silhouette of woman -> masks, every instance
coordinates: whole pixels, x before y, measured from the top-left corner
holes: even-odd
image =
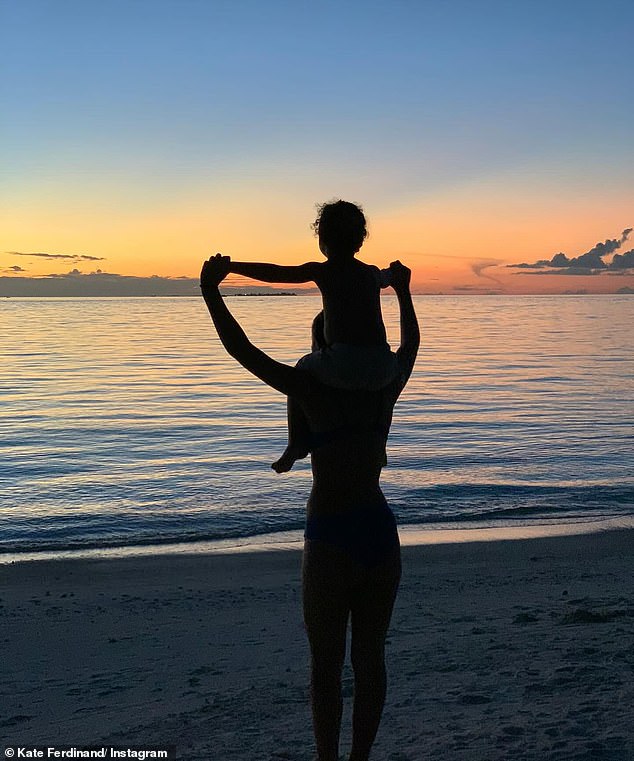
[[[319,761],[337,761],[342,710],[341,677],[345,654],[348,619],[351,624],[351,658],[354,675],[353,736],[350,761],[367,761],[378,728],[386,695],[384,646],[401,572],[400,547],[395,522],[379,484],[393,408],[412,371],[419,344],[419,330],[409,288],[411,271],[398,262],[391,264],[392,282],[400,306],[401,342],[397,354],[399,372],[395,380],[379,391],[353,391],[325,386],[302,369],[279,363],[254,346],[231,314],[217,288],[229,271],[229,258],[218,254],[204,263],[201,274],[201,290],[219,337],[228,353],[258,378],[300,404],[309,426],[313,482],[308,504],[302,572],[303,609],[311,656],[311,698],[315,736]],[[313,348],[324,346],[318,318],[313,325]]]

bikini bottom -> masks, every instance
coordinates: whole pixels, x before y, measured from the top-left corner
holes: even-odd
[[[307,521],[304,535],[307,540],[324,542],[339,548],[354,560],[367,568],[375,567],[389,558],[399,546],[399,541],[395,517],[386,502],[366,507],[361,507],[331,515],[319,515],[310,517]]]

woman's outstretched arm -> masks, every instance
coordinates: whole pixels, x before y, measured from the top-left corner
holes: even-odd
[[[401,370],[402,381],[404,386],[412,371],[418,351],[420,342],[420,330],[413,304],[410,289],[411,270],[396,260],[390,264],[392,285],[398,298],[400,313],[401,343],[397,352],[397,356]]]
[[[201,273],[200,283],[203,296],[220,339],[227,352],[250,372],[281,393],[298,398],[304,397],[309,392],[305,374],[299,370],[274,360],[252,344],[227,307],[218,289],[219,284],[229,272],[229,258],[219,254],[204,263]]]

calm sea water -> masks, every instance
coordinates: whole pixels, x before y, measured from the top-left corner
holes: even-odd
[[[279,476],[268,467],[285,446],[285,399],[251,376],[224,353],[201,300],[184,298],[2,300],[0,304],[4,348],[0,368],[1,421],[0,456],[0,552],[108,546],[230,538],[301,529],[311,479],[307,460],[290,474]],[[514,522],[575,521],[634,515],[633,419],[634,394],[631,326],[634,322],[634,299],[627,296],[487,297],[420,297],[414,298],[422,329],[421,352],[411,380],[397,405],[383,480],[385,492],[401,524],[506,525]],[[233,297],[227,302],[256,344],[281,361],[292,363],[309,349],[309,323],[319,307],[318,295],[291,297]],[[384,317],[393,346],[398,342],[397,306],[393,297],[384,298]]]

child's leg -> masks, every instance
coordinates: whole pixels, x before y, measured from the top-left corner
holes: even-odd
[[[288,444],[284,453],[271,467],[278,473],[288,472],[293,466],[296,460],[301,459],[307,456],[309,449],[309,440],[310,432],[306,418],[300,405],[290,397],[288,397],[287,406],[288,432]]]

